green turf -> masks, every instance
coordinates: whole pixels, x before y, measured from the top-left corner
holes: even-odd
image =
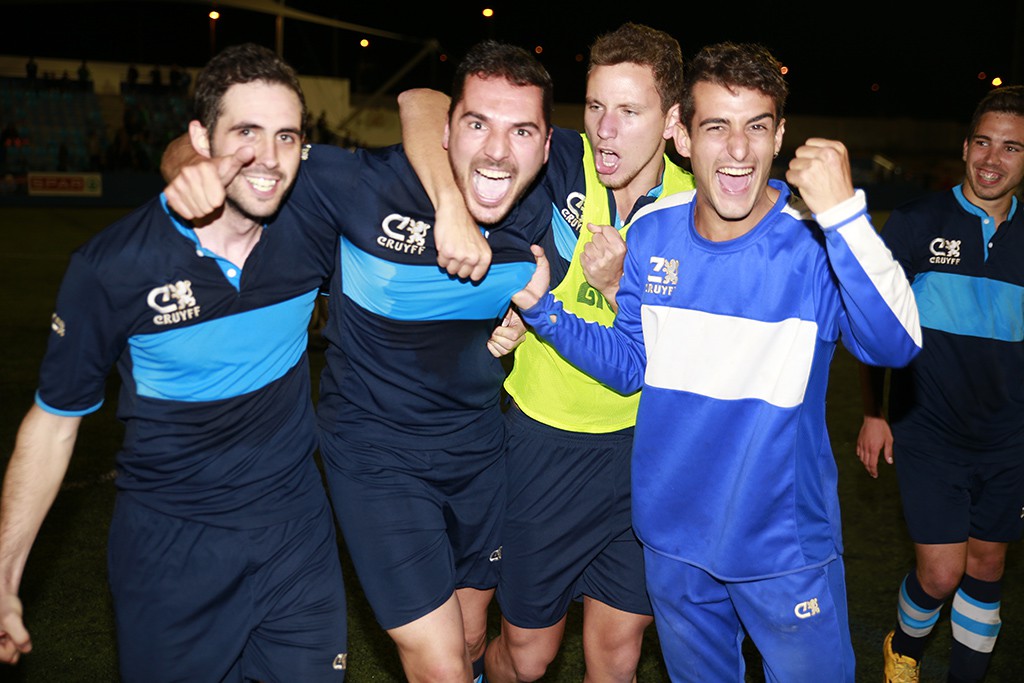
[[[35,649],[17,668],[0,667],[0,680],[41,683],[117,681],[116,657],[105,565],[106,533],[114,498],[110,472],[123,429],[114,416],[116,381],[111,381],[104,409],[84,420],[72,464],[63,489],[45,523],[28,564],[22,594]],[[894,623],[896,587],[911,563],[910,545],[903,527],[893,471],[886,466],[877,482],[866,476],[853,450],[860,419],[856,369],[848,354],[839,350],[834,365],[828,405],[832,442],[840,470],[840,493],[843,510],[851,629],[858,660],[858,681],[880,681],[880,641]],[[4,291],[0,340],[5,351],[0,357],[0,438],[6,462],[21,417],[32,401],[38,365],[45,344],[53,299],[70,251],[124,211],[0,208],[0,291]],[[355,580],[355,573],[343,554],[349,597],[350,665],[348,682],[401,681],[401,669],[391,642],[378,628]],[[1003,628],[987,681],[992,683],[1024,681],[1024,573],[1013,547],[1004,584]],[[583,673],[579,608],[572,609],[564,647],[546,681],[580,681]],[[943,619],[926,654],[922,680],[928,683],[943,681],[949,646],[948,621]],[[639,676],[641,682],[667,681],[653,629],[644,647]],[[749,650],[749,681],[763,680],[754,652]],[[314,371],[322,365],[322,353],[313,352]],[[497,614],[492,609],[492,627],[497,628]]]

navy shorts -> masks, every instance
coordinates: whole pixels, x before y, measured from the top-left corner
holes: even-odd
[[[493,589],[496,585],[501,552],[499,535],[505,500],[505,430],[499,427],[493,435],[458,448],[442,450],[411,450],[349,441],[328,433],[321,434],[321,451],[333,504],[348,550],[365,593],[380,625],[387,630],[408,624],[438,609],[458,588]]]
[[[625,612],[648,615],[652,613],[644,582],[643,550],[631,527],[630,488],[630,465],[633,437],[631,429],[605,434],[574,433],[551,427],[531,419],[514,406],[506,413],[509,433],[508,474],[508,503],[503,534],[503,557],[497,597],[504,618],[520,628],[543,628],[555,624],[566,614],[570,601],[586,595]]]
[[[762,656],[766,681],[826,681],[837,683],[854,683],[855,661],[848,621],[844,566],[838,558],[821,567],[807,569],[772,578],[726,583],[693,565],[649,551],[646,555],[648,583],[655,610],[655,624],[670,680],[745,681],[745,663],[742,645],[747,633]]]
[[[992,542],[1012,542],[1020,539],[1024,528],[1024,459],[986,462],[979,461],[973,454],[965,453],[959,461],[932,457],[897,440],[894,447],[894,455],[904,515],[911,538],[917,544],[941,544],[966,542],[970,538]]]
[[[118,499],[111,527],[108,555],[110,585],[113,596],[121,675],[125,682],[153,683],[163,681],[311,681],[338,683],[344,680],[347,651],[346,603],[334,525],[325,494],[321,510],[305,517],[265,528],[239,530],[216,527],[161,514],[122,494]]]

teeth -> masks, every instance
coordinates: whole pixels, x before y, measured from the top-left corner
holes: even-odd
[[[726,175],[734,176],[738,177],[748,175],[752,173],[754,169],[748,168],[739,169],[733,168],[727,168],[729,167],[720,169],[717,171]]]
[[[277,179],[267,178],[246,177],[246,179],[256,190],[266,192],[272,190],[277,183]]]
[[[485,169],[477,169],[477,173],[490,180],[504,180],[512,176],[509,172],[502,172]]]
[[[999,174],[982,171],[979,171],[978,174],[984,179],[989,181],[993,181],[999,179]]]

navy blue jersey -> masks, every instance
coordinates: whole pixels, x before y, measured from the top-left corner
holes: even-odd
[[[986,459],[1020,458],[1024,440],[1024,289],[1024,217],[1015,198],[1007,221],[996,228],[995,219],[966,200],[959,186],[950,191],[930,195],[893,211],[881,234],[911,280],[918,304],[924,337],[923,351],[908,368],[893,372],[889,413],[897,440],[907,440],[937,456],[948,458],[966,450]]]
[[[117,415],[126,423],[125,441],[117,457],[117,488],[162,513],[231,528],[254,528],[290,519],[317,509],[323,498],[309,492],[323,491],[312,455],[316,445],[306,349],[308,323],[317,291],[331,272],[337,236],[330,225],[300,217],[286,206],[264,231],[241,269],[200,246],[194,231],[178,223],[168,213],[161,196],[99,233],[73,254],[58,296],[36,402],[48,412],[71,416],[89,414],[102,404],[105,381],[115,363],[123,380]]]
[[[499,399],[504,370],[486,348],[486,342],[508,308],[511,296],[527,283],[536,265],[529,246],[540,241],[550,222],[551,202],[546,192],[534,191],[517,203],[503,223],[482,229],[492,249],[492,262],[486,277],[478,283],[454,279],[438,266],[433,234],[434,209],[400,146],[352,152],[329,146],[313,146],[302,169],[307,174],[297,182],[288,205],[336,223],[342,234],[339,256],[340,269],[331,282],[328,322],[324,333],[330,344],[320,390],[319,417],[322,428],[354,440],[423,448],[469,442],[502,427]]]

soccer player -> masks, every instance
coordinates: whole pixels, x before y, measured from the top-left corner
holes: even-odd
[[[514,401],[506,414],[509,433],[509,499],[502,541],[503,555],[497,598],[502,614],[502,633],[487,647],[487,679],[492,683],[540,680],[559,650],[570,600],[582,598],[586,681],[632,681],[638,663],[644,631],[653,618],[644,583],[642,549],[633,532],[630,519],[629,466],[638,393],[622,395],[574,368],[545,342],[530,331],[515,352],[515,364],[505,386]],[[692,177],[665,156],[665,142],[677,125],[683,73],[679,43],[666,33],[629,22],[597,39],[591,48],[584,123],[586,135],[555,127],[545,181],[557,178],[570,183],[569,193],[554,197],[551,235],[554,296],[583,318],[611,325],[625,247],[622,238],[634,213],[642,206],[693,187]],[[403,126],[410,155],[438,135],[420,129],[422,112],[413,107],[442,107],[434,101],[440,93],[416,91],[402,95]]]
[[[887,423],[881,411],[884,370],[867,373],[865,417],[856,448],[871,476],[876,476],[879,453],[896,466],[905,520],[915,547],[916,567],[905,576],[898,595],[897,628],[888,634],[883,645],[886,681],[918,681],[921,655],[945,600],[953,596],[951,620],[953,643],[949,666],[949,682],[982,681],[1000,628],[1000,586],[1009,542],[1021,538],[1024,503],[1024,344],[1024,268],[1024,221],[1017,196],[1024,182],[1024,87],[1014,86],[993,90],[977,104],[963,148],[965,172],[962,184],[902,206],[891,214],[882,232],[886,242],[911,279],[920,310],[925,343],[922,353],[905,369],[892,372]]]
[[[839,142],[812,138],[797,150],[785,177],[800,191],[807,208],[796,206],[787,184],[770,178],[773,158],[782,147],[786,88],[778,62],[760,46],[725,43],[704,48],[688,65],[675,146],[691,162],[696,188],[641,210],[628,233],[624,273],[617,296],[619,309],[612,329],[589,323],[568,312],[547,290],[545,257],[538,253],[538,269],[529,287],[513,297],[527,322],[578,367],[623,393],[643,388],[637,417],[632,466],[633,524],[645,550],[646,577],[663,654],[672,680],[743,680],[742,641],[748,633],[763,657],[766,676],[772,680],[854,681],[854,664],[847,617],[835,464],[825,426],[824,401],[830,360],[839,337],[855,356],[871,364],[904,365],[920,350],[920,330],[910,285],[869,223],[863,193],[854,191],[845,149]]]
[[[338,225],[343,235],[339,249],[340,273],[332,279],[329,318],[324,333],[329,342],[319,401],[321,449],[336,514],[361,582],[377,618],[396,643],[406,675],[412,681],[466,681],[481,675],[486,637],[486,611],[495,586],[501,553],[499,534],[505,499],[505,429],[499,401],[504,374],[500,360],[488,352],[488,340],[509,307],[511,295],[525,285],[536,266],[529,247],[547,234],[551,208],[545,194],[526,193],[547,159],[552,95],[550,76],[527,51],[489,40],[473,48],[458,66],[445,142],[460,201],[470,209],[478,234],[485,233],[491,256],[486,276],[477,282],[457,279],[437,267],[438,256],[430,236],[436,209],[400,147],[353,152],[314,145],[306,163],[314,172],[295,185],[287,206]],[[195,188],[183,177],[183,196],[210,196],[211,167],[233,163],[227,158],[193,173],[207,178]],[[448,198],[435,196],[438,214]]]
[[[217,216],[190,226],[169,210],[162,195],[101,232],[73,254],[59,293],[35,403],[22,422],[4,482],[0,520],[0,659],[13,663],[32,649],[17,592],[29,550],[66,471],[81,418],[100,407],[109,370],[116,364],[123,380],[118,415],[126,424],[126,438],[117,458],[117,503],[110,531],[109,578],[115,612],[121,675],[125,681],[238,680],[342,681],[345,675],[347,629],[343,585],[331,510],[315,461],[315,418],[311,400],[306,331],[316,294],[332,270],[337,234],[329,224],[299,216],[281,204],[300,171],[305,105],[297,74],[267,49],[247,44],[225,50],[210,61],[197,80],[195,99],[197,118],[189,127],[191,145],[202,156],[238,155],[245,161],[227,189],[228,202]]]

